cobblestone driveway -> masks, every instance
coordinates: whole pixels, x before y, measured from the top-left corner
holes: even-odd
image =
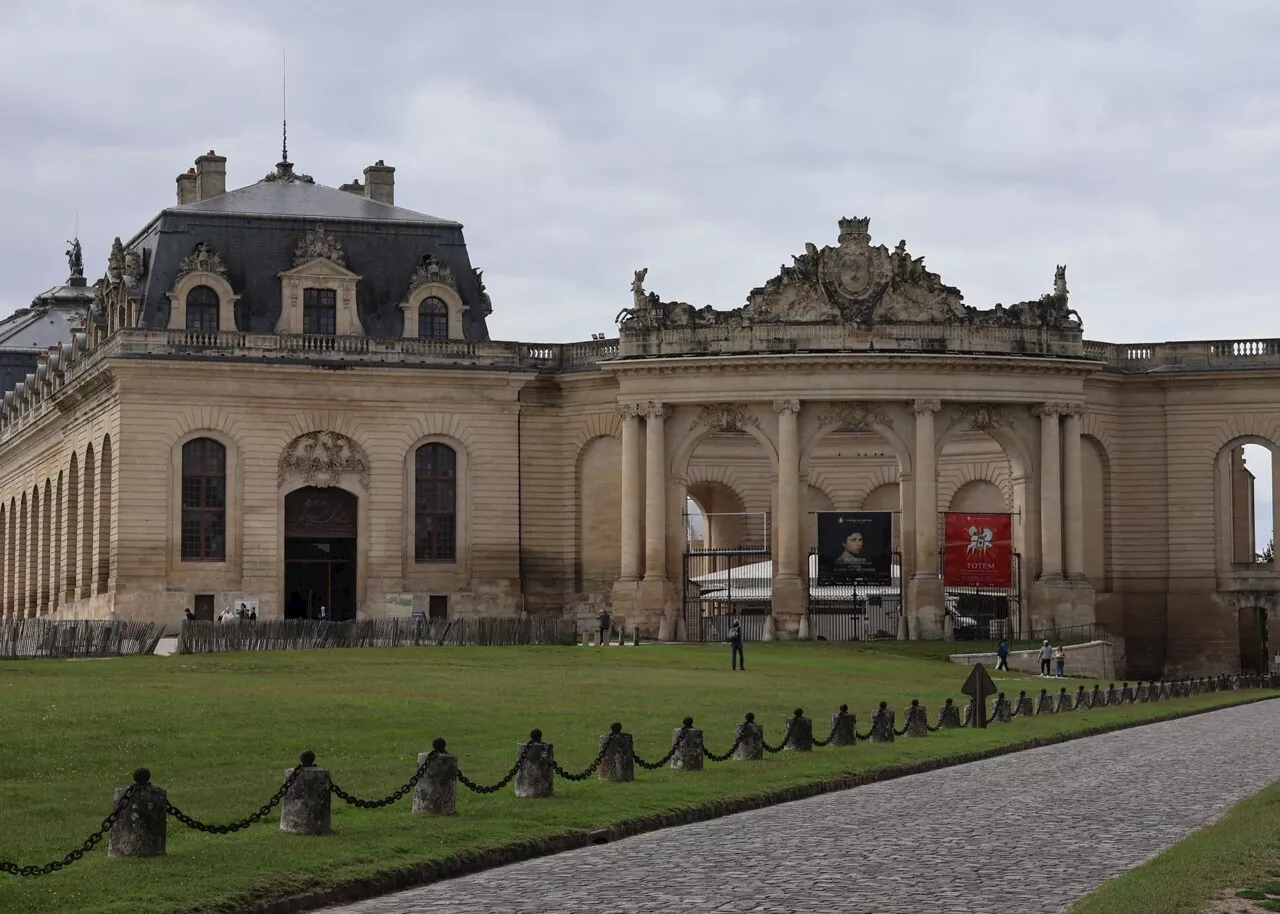
[[[773,807],[518,864],[369,901],[328,909],[333,914],[499,914],[586,914],[590,912],[847,912],[851,914],[1034,914],[1064,911],[1071,901],[1217,818],[1235,803],[1280,777],[1280,704],[1262,703],[1095,737]]]

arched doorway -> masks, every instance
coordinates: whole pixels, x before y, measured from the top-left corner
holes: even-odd
[[[323,606],[330,621],[348,620],[356,618],[357,552],[357,497],[341,488],[303,487],[287,494],[285,500],[285,618],[317,619]]]
[[[1268,672],[1269,666],[1267,652],[1268,648],[1267,615],[1265,608],[1255,607],[1246,607],[1238,610],[1239,650],[1240,654],[1240,673],[1262,674]]]

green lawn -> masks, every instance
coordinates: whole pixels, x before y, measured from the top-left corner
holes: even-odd
[[[712,751],[725,751],[744,712],[755,711],[771,743],[780,739],[782,720],[800,705],[814,718],[816,735],[825,736],[830,712],[848,702],[864,732],[879,699],[899,711],[917,696],[934,717],[943,698],[958,694],[967,670],[941,661],[945,646],[891,642],[880,645],[800,644],[748,645],[749,672],[730,672],[726,645],[623,648],[439,648],[256,653],[80,661],[0,662],[0,859],[44,864],[78,845],[110,808],[111,792],[143,764],[183,810],[210,823],[242,818],[270,796],[301,749],[312,748],[340,785],[359,796],[381,797],[405,781],[435,736],[445,736],[465,773],[481,783],[498,780],[511,766],[517,740],[539,726],[565,769],[582,769],[593,759],[597,736],[621,719],[645,758],[661,757],[682,717],[693,715]],[[224,836],[198,835],[170,819],[169,856],[157,860],[111,860],[102,847],[62,873],[26,881],[0,874],[0,912],[154,912],[212,910],[217,902],[271,898],[509,841],[596,826],[727,797],[740,797],[907,761],[941,757],[1116,722],[1258,697],[1258,690],[1017,721],[982,731],[954,731],[896,744],[773,755],[761,762],[712,764],[702,773],[638,771],[634,784],[557,782],[555,799],[517,801],[508,789],[488,797],[459,790],[458,815],[447,820],[411,814],[408,799],[387,810],[359,810],[335,803],[333,837],[307,838],[279,834],[277,816],[245,832]],[[1014,693],[1051,684],[1014,673],[997,683]]]
[[[1280,781],[1234,807],[1218,823],[1201,830],[1141,866],[1109,882],[1074,905],[1070,914],[1200,914],[1216,900],[1229,902],[1211,910],[1249,911],[1280,911],[1280,869]],[[1245,898],[1234,897],[1241,890],[1247,893]]]

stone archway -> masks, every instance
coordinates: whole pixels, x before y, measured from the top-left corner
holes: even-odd
[[[354,619],[357,613],[358,499],[353,493],[337,487],[304,486],[285,495],[284,555],[285,559],[285,619],[323,619],[342,621]]]

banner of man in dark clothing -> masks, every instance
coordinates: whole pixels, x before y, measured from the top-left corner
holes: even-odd
[[[861,583],[883,585],[892,584],[893,536],[893,511],[823,511],[816,513],[817,537],[818,581],[820,585]]]

